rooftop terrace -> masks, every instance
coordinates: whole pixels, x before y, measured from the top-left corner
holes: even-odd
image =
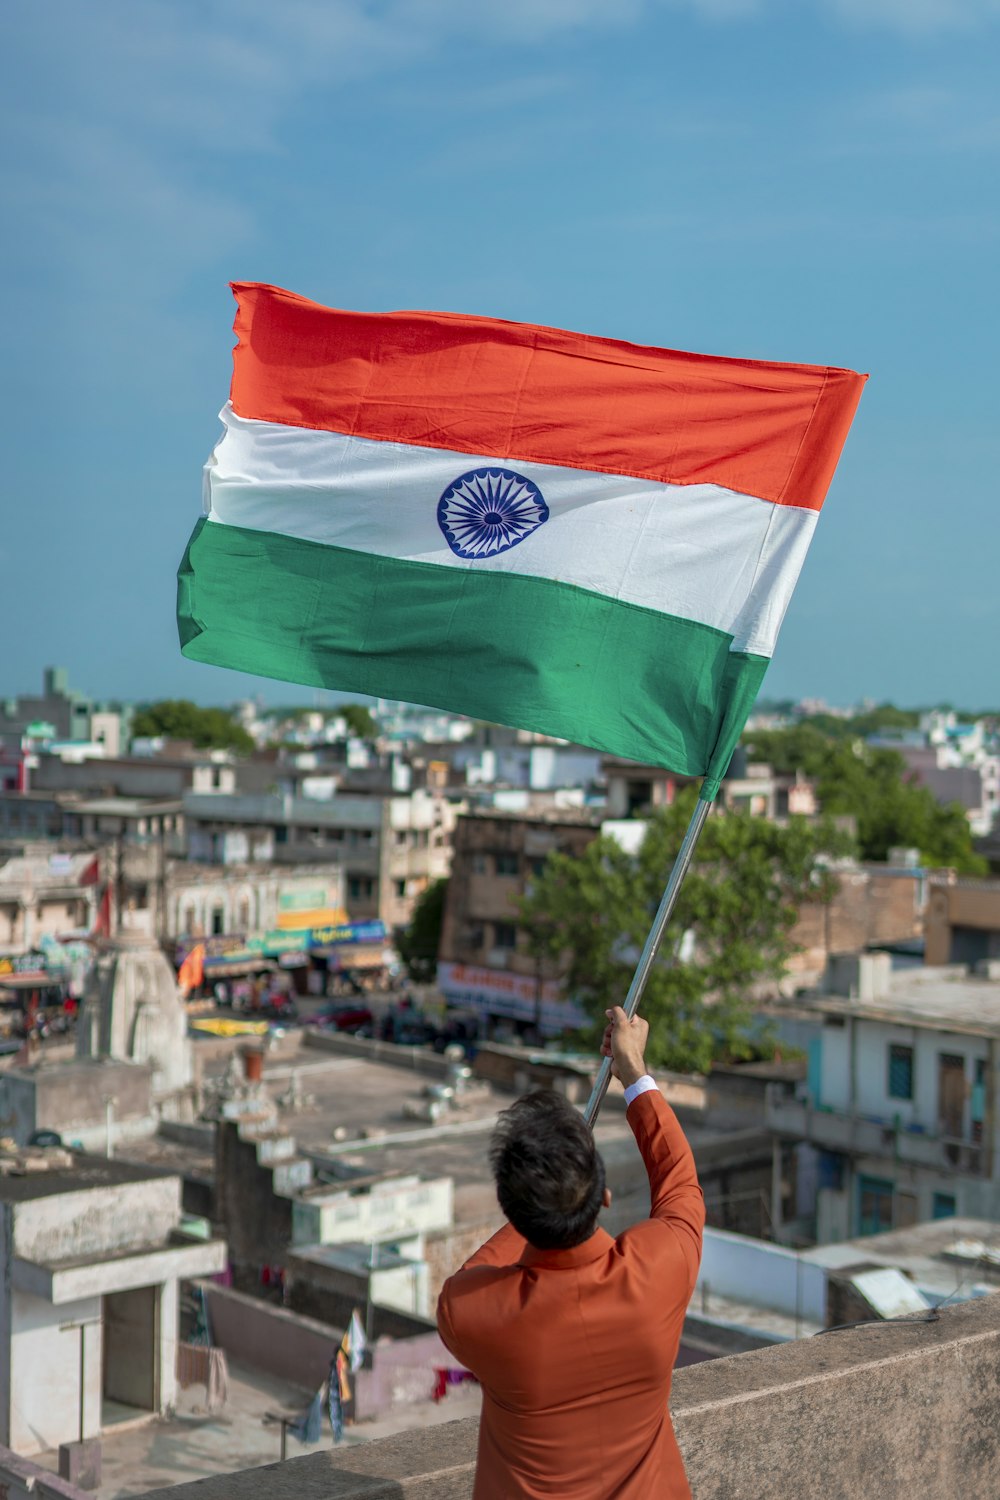
[[[879,1322],[690,1367],[676,1372],[671,1405],[678,1437],[696,1500],[956,1500],[997,1500],[1000,1471],[1000,1298],[990,1298],[943,1310],[929,1321]],[[366,1500],[471,1500],[479,1422],[472,1418],[348,1449],[339,1449],[143,1494],[145,1500]]]

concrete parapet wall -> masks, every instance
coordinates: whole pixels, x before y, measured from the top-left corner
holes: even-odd
[[[312,1393],[324,1380],[345,1331],[209,1281],[196,1282],[205,1293],[213,1342],[235,1361],[300,1386]]]
[[[880,1323],[692,1366],[675,1374],[672,1404],[675,1425],[695,1500],[910,1500],[995,1500],[1000,1490],[1000,1298],[991,1297],[943,1310],[935,1323]],[[146,1500],[380,1500],[470,1500],[479,1423],[466,1421],[406,1433],[391,1439],[147,1493]]]
[[[93,1500],[92,1494],[68,1483],[49,1470],[41,1468],[4,1447],[0,1446],[0,1495],[5,1500]]]
[[[448,1077],[449,1064],[444,1057],[424,1048],[402,1046],[387,1042],[340,1033],[309,1028],[305,1031],[303,1045],[305,1049],[330,1053],[340,1056],[359,1058],[388,1064],[438,1079]]]

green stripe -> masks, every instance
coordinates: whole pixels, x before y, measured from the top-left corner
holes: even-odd
[[[766,671],[767,658],[731,652],[731,637],[719,630],[551,580],[393,559],[201,520],[191,537],[178,576],[178,622],[182,651],[190,659],[287,681],[413,702],[554,735],[621,756],[708,779],[702,795],[713,798]]]

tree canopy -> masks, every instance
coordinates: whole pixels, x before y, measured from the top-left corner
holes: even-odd
[[[254,749],[253,739],[234,718],[231,711],[216,707],[202,708],[187,700],[162,700],[139,708],[134,715],[132,726],[133,737],[159,737],[190,742],[200,749],[229,749],[246,754]]]
[[[705,1070],[717,1058],[751,1056],[754,986],[781,977],[792,948],[790,934],[802,901],[829,899],[834,884],[821,859],[845,852],[845,838],[831,824],[792,819],[786,827],[742,813],[709,816],[642,1002],[641,1011],[650,1024],[648,1061],[680,1070]],[[651,817],[637,856],[628,855],[610,836],[599,836],[580,856],[551,855],[521,908],[532,951],[558,965],[567,990],[592,1020],[589,1043],[604,1029],[606,1008],[622,1002],[693,809],[692,793]],[[684,943],[683,958],[670,965],[670,956],[689,930],[694,940]]]
[[[432,982],[435,976],[448,879],[439,879],[428,886],[416,902],[410,924],[397,941],[397,947],[411,977],[416,982]]]
[[[345,702],[337,706],[336,713],[343,717],[351,734],[356,738],[372,741],[378,736],[378,726],[370,710],[366,705],[355,702]]]
[[[894,750],[872,748],[861,739],[831,739],[810,721],[785,730],[752,730],[744,737],[755,758],[770,765],[779,774],[800,770],[815,782],[817,795],[824,815],[848,815],[856,819],[858,855],[867,860],[885,860],[892,846],[915,847],[927,865],[952,867],[965,874],[986,873],[986,862],[974,852],[971,830],[963,808],[959,804],[941,805],[929,789],[919,786],[908,774],[904,759]]]

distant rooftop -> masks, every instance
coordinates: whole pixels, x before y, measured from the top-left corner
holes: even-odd
[[[0,867],[0,885],[33,886],[76,884],[80,878],[94,863],[94,852],[74,853],[57,852],[44,854],[19,856],[6,860]]]
[[[164,812],[171,813],[180,810],[183,804],[180,799],[152,800],[140,797],[111,796],[97,799],[75,800],[69,805],[72,812],[101,816],[142,817]]]
[[[832,1271],[867,1263],[896,1267],[907,1273],[921,1289],[937,1297],[959,1300],[1000,1290],[1000,1225],[993,1221],[962,1218],[946,1218],[848,1241],[817,1246],[801,1252],[802,1259]]]
[[[163,1173],[148,1167],[114,1159],[51,1148],[24,1148],[12,1152],[0,1153],[0,1203],[20,1203],[65,1193],[125,1185],[162,1177]],[[51,1150],[53,1154],[53,1166],[47,1166],[45,1159]],[[3,1170],[8,1164],[14,1170]],[[70,1165],[64,1164],[68,1157]]]
[[[802,997],[806,1005],[825,1014],[850,1015],[864,1019],[878,1020],[985,1036],[1000,1036],[1000,981],[970,976],[966,970],[951,966],[945,968],[907,968],[893,973],[888,993],[876,1000],[866,1001],[827,994]]]

